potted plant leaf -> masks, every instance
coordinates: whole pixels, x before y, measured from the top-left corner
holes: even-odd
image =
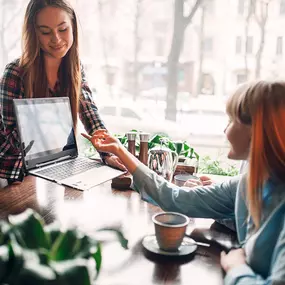
[[[183,173],[187,173],[192,175],[194,172],[197,173],[199,161],[199,156],[197,152],[187,142],[183,141],[172,141],[167,135],[163,134],[155,134],[149,139],[148,144],[148,149],[150,150],[159,146],[166,147],[173,151],[177,153],[179,159],[173,177],[177,174]],[[124,175],[113,179],[111,186],[117,189],[129,189],[132,182],[131,175]],[[121,135],[117,134],[115,135],[126,148],[128,148],[128,141],[126,135]],[[88,156],[92,156],[96,153],[95,149],[89,141],[86,142],[88,146],[86,152]],[[138,157],[140,145],[139,137],[137,134],[135,145],[136,152],[136,156]],[[130,130],[129,132],[140,133],[136,130]]]
[[[150,139],[148,143],[148,148],[151,149],[156,146],[161,145],[165,146],[176,152],[181,159],[182,160],[184,160],[184,158],[187,158],[199,160],[199,156],[197,152],[195,152],[194,148],[190,146],[187,142],[177,141],[172,141],[168,136],[160,134],[154,134]],[[127,137],[124,135],[116,135],[116,136],[125,147],[127,147]],[[136,144],[136,149],[138,153],[139,151],[139,144],[138,135],[137,137]],[[138,131],[134,130],[129,131],[132,132],[137,132],[138,134]]]
[[[101,251],[101,243],[93,237],[87,235],[77,229],[73,229],[61,230],[59,224],[55,222],[49,225],[45,225],[42,219],[37,213],[30,209],[18,215],[8,217],[8,222],[1,221],[0,226],[0,284],[14,285],[37,284],[59,285],[64,284],[88,285],[93,284],[100,271],[102,258]],[[124,237],[121,232],[111,228],[101,229],[114,231],[118,237],[122,247],[127,248],[127,241]]]
[[[160,145],[168,148],[177,153],[179,160],[175,173],[186,172],[192,174],[197,171],[199,160],[199,156],[197,152],[187,142],[177,141],[172,141],[168,136],[161,134],[154,134],[150,139],[148,143],[148,148],[151,149]],[[124,146],[127,147],[127,137],[123,136],[117,135],[117,137]],[[139,141],[137,135],[136,146],[136,152],[139,153]],[[132,132],[137,132],[136,130],[132,130]]]
[[[210,156],[206,156],[201,159],[200,168],[200,172],[204,174],[208,174],[226,176],[234,176],[239,174],[239,170],[238,169],[235,165],[231,165],[226,163],[223,163],[217,158],[213,160]]]

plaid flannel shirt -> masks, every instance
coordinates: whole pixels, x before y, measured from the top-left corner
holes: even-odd
[[[16,120],[13,105],[13,99],[17,99],[26,98],[25,94],[23,76],[23,71],[19,64],[19,60],[16,60],[6,66],[3,76],[0,81],[0,178],[15,180],[22,180],[23,176],[22,161],[22,155],[20,151],[20,142],[16,126]],[[88,85],[83,68],[82,66],[82,81],[81,94],[79,104],[79,117],[83,124],[87,133],[91,135],[97,129],[105,128],[104,124],[99,115],[97,107],[92,98],[92,93]],[[49,97],[60,97],[59,86],[60,83],[58,81],[53,91],[49,89]],[[103,160],[107,153],[101,153],[101,157]]]

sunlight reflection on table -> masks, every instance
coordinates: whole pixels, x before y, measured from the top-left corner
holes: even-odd
[[[52,205],[52,206],[56,205],[57,209],[58,207],[59,209],[64,202],[64,197],[65,187],[57,184],[54,184],[52,188],[47,183],[45,180],[41,179],[36,179],[36,193],[37,201],[40,207],[45,208],[47,208]]]

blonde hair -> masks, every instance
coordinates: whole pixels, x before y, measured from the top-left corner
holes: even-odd
[[[261,214],[262,210],[262,193],[264,184],[268,178],[272,176],[284,181],[285,173],[285,130],[284,126],[285,118],[285,82],[273,82],[260,81],[252,83],[247,83],[238,88],[231,98],[227,101],[227,112],[231,118],[237,120],[241,123],[247,125],[251,125],[252,131],[251,143],[249,157],[249,171],[247,193],[249,208],[249,212],[252,217],[256,230],[260,227]]]
[[[70,98],[73,121],[76,128],[77,122],[77,115],[79,107],[79,102],[81,82],[81,72],[79,56],[78,31],[77,18],[74,10],[66,0],[31,0],[27,7],[25,15],[22,36],[22,47],[23,51],[20,60],[20,65],[24,71],[24,84],[27,97],[48,97],[48,85],[44,65],[43,53],[40,48],[40,44],[36,34],[36,17],[39,12],[46,7],[50,6],[62,9],[70,16],[73,28],[73,44],[67,54],[62,60],[59,70],[60,88],[60,96],[67,96]]]

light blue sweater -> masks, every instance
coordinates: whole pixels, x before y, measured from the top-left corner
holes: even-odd
[[[257,232],[252,231],[252,226],[251,219],[248,219],[248,210],[246,204],[246,175],[240,176],[223,183],[205,187],[196,187],[187,191],[185,188],[180,188],[168,182],[156,174],[144,165],[140,165],[136,170],[133,176],[133,186],[141,195],[142,199],[156,202],[164,211],[175,211],[180,212],[190,217],[211,218],[215,219],[226,218],[235,218],[237,228],[238,240],[245,250],[247,264],[238,266],[230,270],[225,277],[225,284],[256,285],[285,284],[285,184],[269,181],[264,188],[263,195],[264,206],[262,212],[261,226]]]

